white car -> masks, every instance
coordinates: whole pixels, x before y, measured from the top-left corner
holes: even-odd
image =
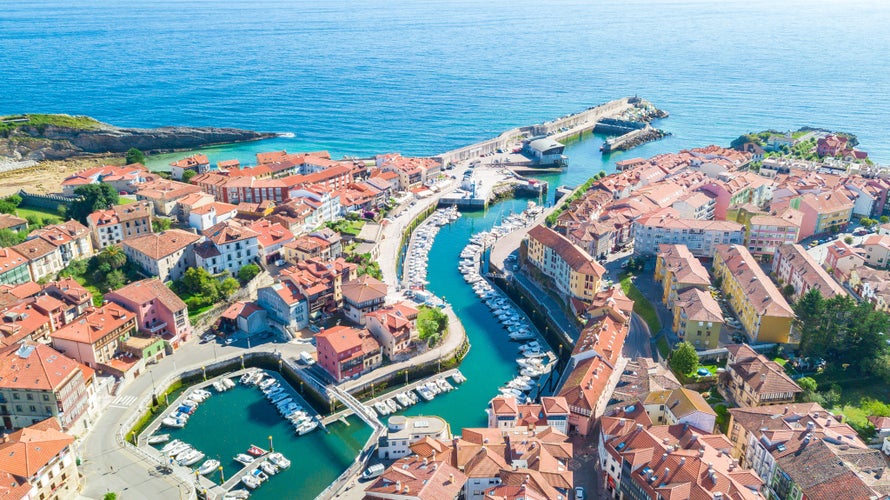
[[[585,496],[585,491],[583,487],[579,486],[574,488],[574,498],[577,500],[584,500]]]

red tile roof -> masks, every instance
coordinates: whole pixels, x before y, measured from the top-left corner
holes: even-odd
[[[129,322],[134,322],[135,315],[116,303],[110,302],[98,308],[94,309],[75,321],[64,326],[51,334],[51,338],[71,341],[83,344],[94,344],[113,331]]]
[[[202,237],[193,233],[177,229],[171,229],[160,233],[153,233],[140,236],[126,240],[122,243],[125,247],[129,247],[141,253],[154,260],[158,260],[172,254],[198,242]]]
[[[81,365],[76,361],[41,343],[26,342],[21,344],[16,344],[0,349],[0,387],[10,389],[51,391],[60,389],[61,385],[75,373],[80,371]]]
[[[585,251],[560,234],[542,225],[537,225],[528,231],[529,237],[539,242],[552,250],[575,271],[583,274],[601,277],[605,274],[605,269]]]
[[[0,472],[6,473],[23,478],[31,478],[37,475],[39,471],[47,465],[74,442],[74,437],[64,433],[55,418],[48,419],[16,431],[10,434],[7,441],[0,444]],[[18,497],[7,497],[0,495],[0,498],[20,498]]]

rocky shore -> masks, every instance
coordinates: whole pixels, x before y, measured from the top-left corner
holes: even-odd
[[[24,115],[20,117],[0,117],[0,161],[55,160],[98,155],[121,154],[134,147],[146,153],[158,153],[197,148],[217,144],[252,141],[274,137],[276,134],[229,128],[201,127],[163,127],[151,129],[123,128],[103,123],[84,117],[70,117],[66,115]]]

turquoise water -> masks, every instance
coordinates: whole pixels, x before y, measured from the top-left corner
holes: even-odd
[[[338,422],[328,426],[330,435],[320,430],[301,436],[295,435],[292,426],[281,417],[275,408],[256,387],[247,387],[239,384],[229,391],[219,394],[211,389],[214,395],[201,404],[192,416],[184,429],[162,430],[192,445],[206,454],[206,459],[215,458],[221,462],[225,479],[229,480],[243,467],[232,459],[237,453],[244,453],[252,443],[268,450],[270,435],[275,449],[291,460],[291,467],[270,478],[252,494],[250,498],[269,499],[294,498],[295,492],[303,493],[308,498],[320,492],[338,477],[351,463],[371,433],[370,428],[355,418],[350,418],[348,426]],[[219,473],[206,476],[219,483]]]
[[[317,2],[178,0],[5,0],[0,3],[0,114],[27,112],[86,114],[123,126],[222,125],[298,134],[287,149],[328,149],[337,154],[366,155],[386,151],[429,155],[485,138],[516,125],[539,122],[621,96],[640,94],[671,112],[672,147],[727,142],[742,132],[769,127],[826,126],[858,133],[865,147],[880,161],[890,161],[890,143],[884,139],[890,107],[890,38],[886,34],[890,3],[873,1],[791,0],[782,1],[640,0],[471,1],[409,0],[395,4],[381,0],[337,0]]]

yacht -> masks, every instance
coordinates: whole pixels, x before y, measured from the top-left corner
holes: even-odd
[[[268,461],[265,461],[260,464],[260,468],[268,475],[271,476],[277,474],[278,470],[273,464]]]
[[[219,467],[220,463],[217,459],[209,459],[204,462],[197,470],[199,475],[206,475],[214,471]]]
[[[285,469],[289,467],[291,463],[284,455],[278,452],[274,452],[269,454],[268,458],[274,465],[280,469]]]
[[[240,463],[245,466],[250,464],[253,462],[254,458],[244,453],[239,453],[234,457],[234,461]]]
[[[164,443],[170,440],[170,434],[162,434],[158,435],[150,436],[147,440],[147,444],[159,444]]]

